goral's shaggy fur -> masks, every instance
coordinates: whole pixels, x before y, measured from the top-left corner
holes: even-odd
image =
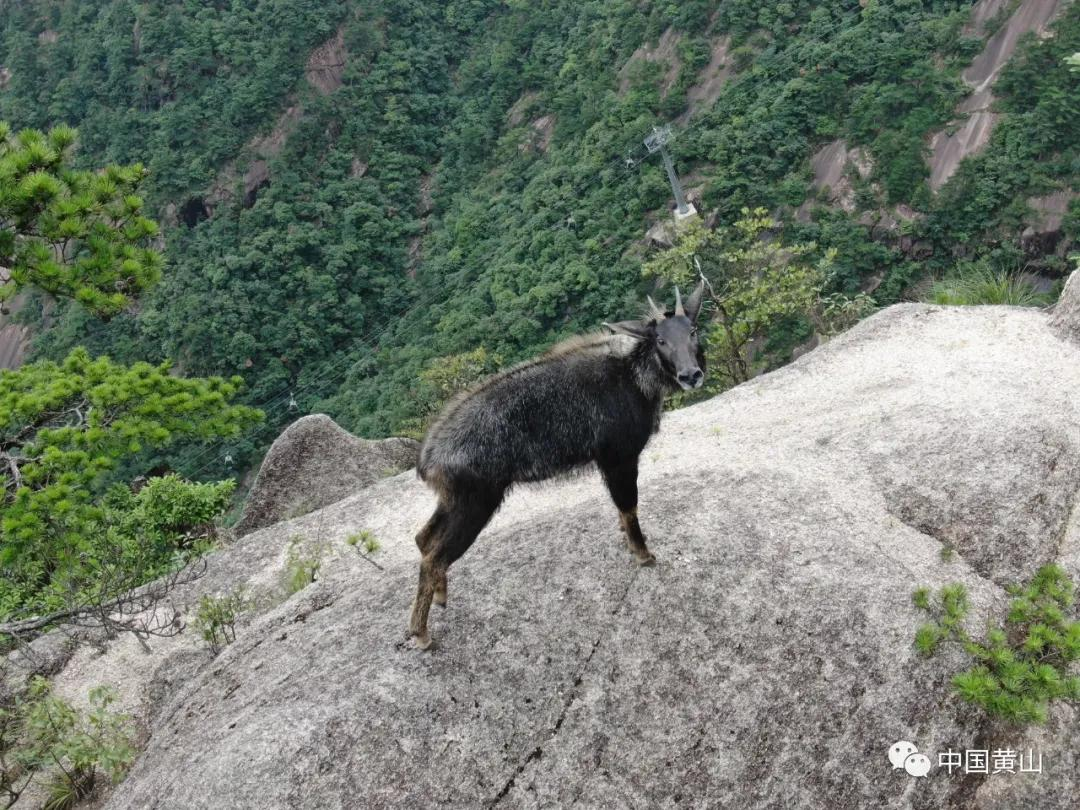
[[[674,312],[646,320],[607,325],[612,334],[592,334],[561,342],[542,356],[496,374],[452,400],[432,425],[421,450],[417,473],[440,496],[437,508],[416,539],[422,558],[419,584],[409,630],[423,649],[430,644],[426,620],[432,602],[446,605],[446,569],[467,550],[502,501],[508,488],[519,483],[543,481],[596,463],[620,512],[620,521],[632,551],[642,565],[654,562],[636,518],[638,456],[660,424],[664,396],[673,390],[700,386],[704,372],[704,356],[696,337],[696,321],[702,293],[700,286],[683,307],[680,300]]]

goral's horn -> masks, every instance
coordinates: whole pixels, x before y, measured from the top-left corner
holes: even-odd
[[[675,289],[675,296],[676,300],[675,309],[675,315],[685,316],[685,312],[681,298],[679,289],[676,284]]]
[[[664,312],[655,302],[650,296],[647,296],[647,300],[649,307],[651,316],[658,320],[662,320],[664,317]]]

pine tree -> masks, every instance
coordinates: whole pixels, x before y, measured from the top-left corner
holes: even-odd
[[[133,298],[160,280],[162,259],[151,243],[158,232],[156,223],[142,215],[143,200],[135,193],[147,172],[140,164],[128,167],[110,166],[99,172],[72,169],[69,163],[77,132],[69,127],[56,127],[46,134],[32,129],[13,133],[9,125],[0,120],[0,306],[26,287],[35,287],[56,296],[75,299],[95,315],[106,319],[126,308]]]
[[[210,440],[237,434],[261,418],[259,411],[233,403],[242,388],[241,378],[186,379],[173,374],[169,363],[123,365],[76,348],[63,362],[39,361],[15,370],[0,371],[0,620],[0,634],[25,638],[57,621],[85,620],[146,635],[156,629],[136,620],[169,586],[169,579],[201,552],[214,518],[227,506],[234,483],[196,484],[174,478],[154,479],[137,495],[123,481],[122,470],[131,470],[149,451],[163,451],[179,439]],[[69,160],[77,133],[61,126],[46,134],[28,129],[16,134],[0,122],[0,304],[27,287],[75,300],[99,318],[112,317],[159,280],[162,260],[152,243],[158,225],[142,215],[142,201],[135,193],[146,172],[141,166],[109,166],[99,172],[70,169]],[[164,575],[165,585],[132,590]]]
[[[161,448],[180,438],[211,438],[234,435],[257,419],[258,411],[230,403],[240,389],[240,379],[188,379],[172,376],[167,364],[155,367],[141,362],[126,368],[105,358],[92,359],[80,348],[60,364],[44,361],[0,373],[0,528],[3,538],[0,559],[0,617],[31,606],[38,613],[63,609],[73,593],[87,593],[100,581],[103,568],[128,555],[140,540],[138,528],[116,534],[124,519],[102,499],[116,465],[149,447]],[[171,557],[174,547],[141,552],[130,560],[139,577],[154,575]],[[124,577],[127,586],[142,584]]]

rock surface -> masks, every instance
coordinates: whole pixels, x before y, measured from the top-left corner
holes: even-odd
[[[823,190],[828,190],[828,201],[849,213],[856,211],[855,190],[848,176],[849,169],[853,168],[864,181],[869,178],[873,169],[871,158],[864,149],[857,147],[849,149],[845,140],[835,140],[820,148],[811,158],[811,167],[814,175],[811,184],[814,195],[803,203],[796,211],[795,216],[800,221],[808,223],[811,219],[811,212]]]
[[[684,113],[678,118],[679,123],[685,123],[699,110],[709,110],[719,97],[734,68],[730,61],[731,38],[728,34],[713,40],[710,47],[710,60],[695,79],[695,83],[688,88],[686,96],[687,107]]]
[[[349,56],[344,37],[344,27],[341,27],[330,40],[314,50],[308,59],[305,69],[305,75],[309,83],[322,95],[329,95],[342,86],[344,72]]]
[[[1080,346],[1058,334],[1078,309],[954,308],[907,304],[886,309],[791,365],[698,405],[671,413],[642,457],[640,514],[659,565],[638,569],[621,543],[614,510],[595,474],[515,492],[470,552],[449,573],[449,608],[433,614],[434,651],[420,654],[403,641],[419,556],[411,538],[433,507],[433,495],[408,472],[319,511],[252,534],[210,557],[208,575],[177,597],[182,608],[201,594],[246,584],[263,604],[221,656],[193,668],[190,633],[158,643],[150,656],[120,639],[103,655],[79,654],[56,680],[63,695],[116,676],[150,732],[145,751],[106,805],[114,810],[217,808],[561,807],[882,808],[1072,808],[1080,787],[1079,713],[1067,704],[1054,705],[1047,726],[1032,730],[999,728],[952,694],[948,679],[966,663],[955,650],[925,660],[914,652],[911,639],[922,618],[910,601],[914,588],[963,581],[972,593],[972,631],[1002,614],[1008,598],[1000,584],[1053,559],[1080,576]],[[936,764],[940,751],[1007,747],[1042,752],[1042,774],[950,775]],[[322,578],[285,601],[280,582],[290,541],[323,558]],[[890,767],[886,751],[896,740],[910,740],[931,757],[931,774],[922,780]],[[344,539],[363,528],[378,536],[383,548],[365,560]],[[165,678],[170,660],[183,668],[184,677]],[[943,542],[957,549],[951,561],[941,559]]]
[[[1080,345],[1080,271],[1071,275],[1065,285],[1058,301],[1055,305],[1049,319],[1051,329],[1061,338]]]
[[[663,66],[665,72],[659,83],[660,99],[665,98],[678,77],[681,66],[677,48],[682,35],[671,26],[663,32],[655,47],[647,43],[635,50],[619,72],[619,94],[625,94],[629,90],[633,80],[635,68],[643,64],[650,63]]]
[[[27,326],[13,322],[12,317],[25,303],[25,296],[19,295],[8,302],[5,308],[7,313],[0,312],[0,369],[18,369],[22,364],[31,340],[30,330]]]
[[[239,536],[278,522],[302,515],[342,499],[379,479],[415,467],[420,445],[413,439],[395,438],[373,441],[357,438],[342,429],[326,415],[317,414],[300,418],[289,426],[275,441],[266,455],[235,531]]]

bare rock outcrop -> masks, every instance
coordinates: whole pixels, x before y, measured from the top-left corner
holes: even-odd
[[[296,104],[286,108],[279,116],[269,133],[252,139],[245,149],[256,157],[250,161],[241,175],[235,163],[231,162],[222,169],[204,197],[199,200],[199,204],[205,207],[205,216],[211,216],[215,208],[230,201],[238,190],[241,194],[245,207],[251,207],[257,198],[258,192],[271,182],[270,161],[278,156],[303,114],[303,109]]]
[[[25,296],[18,295],[6,304],[6,313],[0,312],[0,369],[15,369],[21,366],[31,343],[31,334],[29,329],[26,325],[14,322],[11,316],[18,312],[25,303]]]
[[[1049,322],[1052,330],[1063,339],[1071,341],[1080,346],[1080,273],[1074,272],[1068,280],[1050,316]]]
[[[945,131],[937,133],[932,137],[930,145],[931,153],[929,183],[932,190],[939,190],[954,173],[963,159],[982,150],[988,142],[999,115],[986,109],[972,110],[960,127],[951,133]],[[989,99],[985,105],[989,107]]]
[[[1063,239],[1062,227],[1071,202],[1077,197],[1077,193],[1069,189],[1064,189],[1044,195],[1029,198],[1027,202],[1032,212],[1027,225],[1021,235],[1021,242],[1028,253],[1034,255],[1065,255],[1069,241]]]
[[[963,73],[963,79],[977,93],[988,89],[1014,52],[1022,36],[1030,32],[1042,33],[1068,0],[1023,0],[1009,18],[989,39],[986,46]],[[988,5],[1004,6],[995,0],[983,0],[973,11],[973,18],[979,19],[979,6]]]
[[[4,316],[0,315],[0,369],[15,369],[21,366],[30,343],[30,332],[27,326],[20,324],[8,322]]]
[[[239,535],[308,513],[346,497],[380,479],[415,466],[419,448],[415,439],[393,438],[375,441],[360,439],[345,431],[326,415],[317,414],[300,418],[289,426],[274,442],[263,461],[235,531]]]
[[[236,162],[230,162],[221,169],[210,188],[200,201],[205,208],[205,216],[212,216],[215,208],[231,200],[239,190],[245,208],[254,205],[260,191],[271,183],[270,161],[278,156],[305,111],[300,103],[292,103],[280,114],[269,132],[252,139],[244,149],[253,156],[241,174]],[[329,39],[312,52],[305,65],[305,78],[319,95],[329,95],[341,87],[348,59],[343,26]]]
[[[971,592],[973,633],[1004,613],[1008,597],[1001,584],[1053,559],[1080,576],[1080,344],[1060,337],[1080,330],[1076,275],[1057,310],[903,304],[885,310],[792,364],[698,405],[668,414],[661,433],[642,455],[640,515],[660,563],[653,570],[635,567],[620,540],[614,511],[596,475],[515,491],[471,551],[451,570],[449,608],[434,618],[435,651],[421,655],[403,640],[419,555],[412,538],[433,507],[433,495],[409,473],[377,481],[361,493],[309,515],[255,532],[211,556],[201,590],[246,584],[259,593],[278,578],[290,537],[321,544],[325,561],[319,581],[254,616],[227,650],[191,673],[147,719],[150,740],[133,769],[107,803],[112,810],[230,807],[319,808],[424,806],[485,807],[866,807],[1071,810],[1080,788],[1080,717],[1068,704],[1053,705],[1045,728],[1000,728],[953,694],[949,680],[968,660],[956,649],[923,659],[911,643],[922,617],[910,601],[914,588],[963,581]],[[941,751],[1005,748],[1040,752],[1042,773],[951,774],[937,764]],[[896,740],[910,740],[931,758],[930,777],[918,779],[891,767],[886,752]],[[364,528],[382,542],[375,567],[345,540]],[[118,642],[91,662],[100,674],[121,651]],[[138,670],[147,690],[162,677],[149,663]],[[160,662],[188,632],[150,655]],[[341,461],[319,460],[325,472]]]
[[[348,53],[344,39],[344,29],[342,26],[332,38],[314,50],[306,63],[305,70],[306,80],[322,95],[329,95],[342,86],[344,73],[348,58]]]
[[[678,77],[681,65],[677,50],[682,35],[673,27],[669,27],[661,36],[655,46],[647,44],[641,46],[633,53],[619,72],[619,94],[625,94],[631,85],[635,69],[642,64],[653,63],[664,67],[664,73],[659,83],[660,96],[664,99]]]
[[[849,213],[856,211],[855,192],[848,173],[854,171],[861,178],[865,180],[871,175],[873,168],[872,161],[866,150],[859,147],[848,148],[847,142],[843,140],[835,140],[820,148],[811,158],[811,167],[813,171],[812,190],[818,194],[827,194],[829,202]],[[815,201],[807,200],[797,210],[795,216],[800,221],[808,221]]]
[[[733,67],[730,60],[731,38],[727,34],[714,40],[711,46],[710,60],[687,91],[687,108],[684,114],[679,118],[679,122],[686,122],[696,111],[710,109],[719,96],[733,72]]]

